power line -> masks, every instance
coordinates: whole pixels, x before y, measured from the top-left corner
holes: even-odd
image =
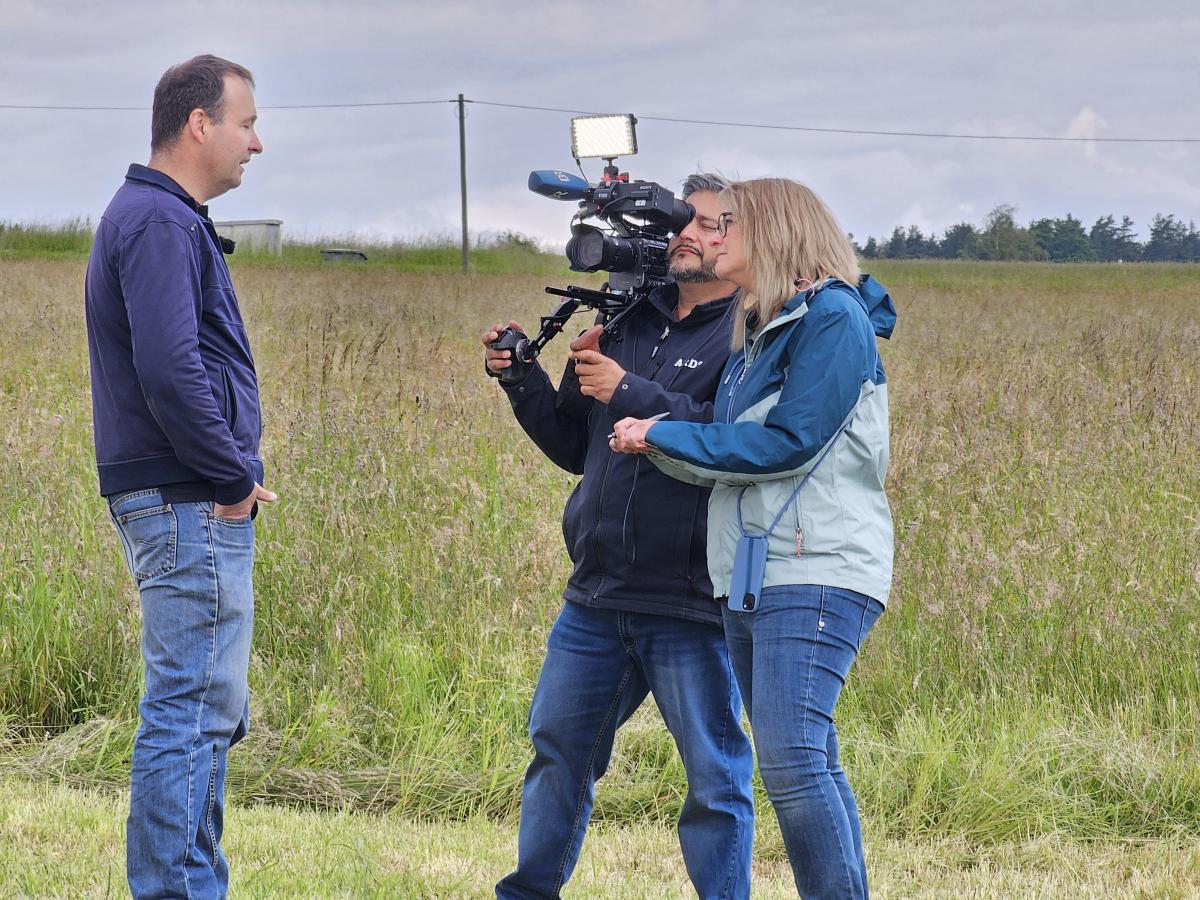
[[[791,131],[801,132],[874,136],[983,140],[1073,142],[1142,143],[1200,143],[1200,138],[1137,138],[1115,137],[1074,137],[1027,135],[992,135],[980,134],[852,129],[711,120],[703,120],[647,115],[637,115],[639,121],[658,121],[682,124]],[[493,102],[478,100],[469,100],[479,105],[551,112],[593,115],[598,113],[588,111]]]
[[[840,128],[718,120],[704,120],[639,114],[638,120],[716,127],[742,128],[823,134],[837,134],[861,136],[990,141],[1011,141],[1065,143],[1153,144],[1200,144],[1200,138],[1172,137],[1086,137],[1013,134],[1012,135]],[[258,107],[264,110],[294,110],[376,108],[459,103],[457,99],[443,100],[423,100],[271,105]],[[68,105],[0,104],[0,110],[73,111],[148,111],[149,107]],[[593,115],[594,111],[480,100],[464,99],[465,103],[498,108],[559,113]]]
[[[62,111],[149,111],[149,107],[122,106],[44,105],[18,104],[0,104],[0,109],[17,110],[39,110]]]
[[[700,125],[781,130],[805,132],[874,136],[912,137],[923,138],[977,140],[1120,143],[1200,143],[1200,138],[1138,138],[1116,137],[1084,137],[1017,135],[992,135],[980,134],[891,131],[831,128],[698,120],[651,116],[638,116],[639,119]]]
[[[390,101],[343,103],[315,104],[275,105],[258,107],[262,109],[275,110],[295,110],[318,109],[389,107],[442,104],[451,103],[457,103],[457,100],[417,100],[415,101]]]
[[[258,109],[279,110],[390,107],[451,103],[456,103],[456,100],[416,100],[414,101],[391,101],[369,102],[279,105],[259,106]],[[76,111],[150,111],[151,107],[139,106],[99,106],[77,105],[0,104],[0,109],[23,110]]]

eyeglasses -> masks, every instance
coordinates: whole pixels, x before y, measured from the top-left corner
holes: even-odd
[[[722,238],[726,237],[729,228],[731,224],[736,224],[736,220],[733,213],[727,211],[720,214],[717,219],[716,230],[719,236]]]

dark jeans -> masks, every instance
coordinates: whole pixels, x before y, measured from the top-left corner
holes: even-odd
[[[758,608],[752,614],[724,610],[725,629],[731,659],[750,719],[761,778],[778,819],[798,890],[803,898],[867,898],[867,879],[857,804],[839,760],[837,734],[833,719],[834,706],[863,639],[884,609],[878,601],[849,590],[816,585],[790,585],[765,588]]]
[[[744,898],[749,895],[751,842],[753,837],[752,752],[740,723],[740,702],[721,628],[674,618],[590,608],[567,601],[553,628],[528,720],[535,755],[525,777],[520,818],[517,869],[496,886],[499,898],[555,898],[575,867],[592,809],[594,784],[605,773],[618,729],[651,692],[681,755],[688,779],[688,791],[677,826],[686,869],[700,898]]]
[[[163,503],[158,490],[142,490],[115,497],[109,506],[141,599],[145,692],[139,706],[140,720],[133,749],[130,808],[127,824],[127,876],[134,898],[224,898],[228,883],[228,868],[221,847],[227,749],[245,734],[248,721],[247,675],[253,615],[252,576],[255,528],[249,519],[234,522],[214,516],[212,502]]]

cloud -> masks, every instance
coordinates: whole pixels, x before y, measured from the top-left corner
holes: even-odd
[[[1066,133],[1066,137],[1077,138],[1097,138],[1109,127],[1107,121],[1089,105],[1083,108],[1069,123]],[[1090,140],[1082,145],[1085,157],[1093,162],[1099,159],[1096,141]]]
[[[187,0],[170,4],[133,0],[118,5],[0,0],[0,103],[148,105],[154,83],[166,66],[208,49],[247,64],[256,72],[265,154],[248,169],[243,187],[214,201],[222,218],[282,217],[286,233],[335,234],[360,229],[398,238],[458,229],[458,128],[451,99],[461,92],[478,101],[638,113],[640,154],[622,163],[633,175],[675,184],[698,165],[742,177],[779,174],[811,183],[859,238],[888,235],[896,224],[937,232],[1005,202],[1018,206],[1021,217],[1130,215],[1141,225],[1159,211],[1194,219],[1200,200],[1200,174],[1194,145],[1057,144],[856,136],[670,123],[652,116],[870,130],[1113,137],[1200,136],[1183,131],[1200,119],[1200,97],[1190,86],[1200,80],[1200,12],[1193,4],[1169,0],[1140,8],[1107,0],[990,4],[914,0],[902,8],[885,2],[782,4],[615,0],[601,8],[592,3],[362,2]],[[146,161],[148,113],[39,113],[0,110],[0,218],[51,220],[100,213],[130,161]],[[466,119],[471,228],[522,233],[561,244],[571,209],[526,192],[529,169],[569,166],[567,114],[473,104]],[[341,110],[269,110],[279,104],[411,100],[444,100],[440,105]]]

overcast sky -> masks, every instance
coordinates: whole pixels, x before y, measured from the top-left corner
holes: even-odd
[[[304,104],[467,99],[639,115],[639,155],[621,162],[635,176],[675,185],[697,166],[744,178],[778,174],[805,181],[825,198],[848,232],[885,237],[897,223],[939,232],[961,220],[979,223],[997,203],[1014,204],[1019,222],[1071,212],[1089,225],[1102,214],[1131,215],[1142,236],[1156,211],[1200,220],[1200,144],[1045,143],[861,136],[669,123],[654,116],[827,128],[1040,136],[1200,138],[1200,6],[1193,2],[927,0],[788,3],[624,2],[275,2],[0,2],[0,104],[144,106],[164,69],[203,51],[225,56],[254,70],[264,154],[248,166],[242,187],[212,202],[214,219],[278,218],[295,237],[457,235],[460,215],[458,133],[453,104],[377,108],[288,110],[263,107]],[[0,109],[0,221],[52,221],[100,215],[128,165],[148,158],[149,111],[36,111]],[[475,105],[467,109],[470,228],[474,232],[518,231],[550,242],[565,239],[571,207],[526,192],[530,168],[571,168],[568,114]],[[601,164],[583,163],[593,180]]]

